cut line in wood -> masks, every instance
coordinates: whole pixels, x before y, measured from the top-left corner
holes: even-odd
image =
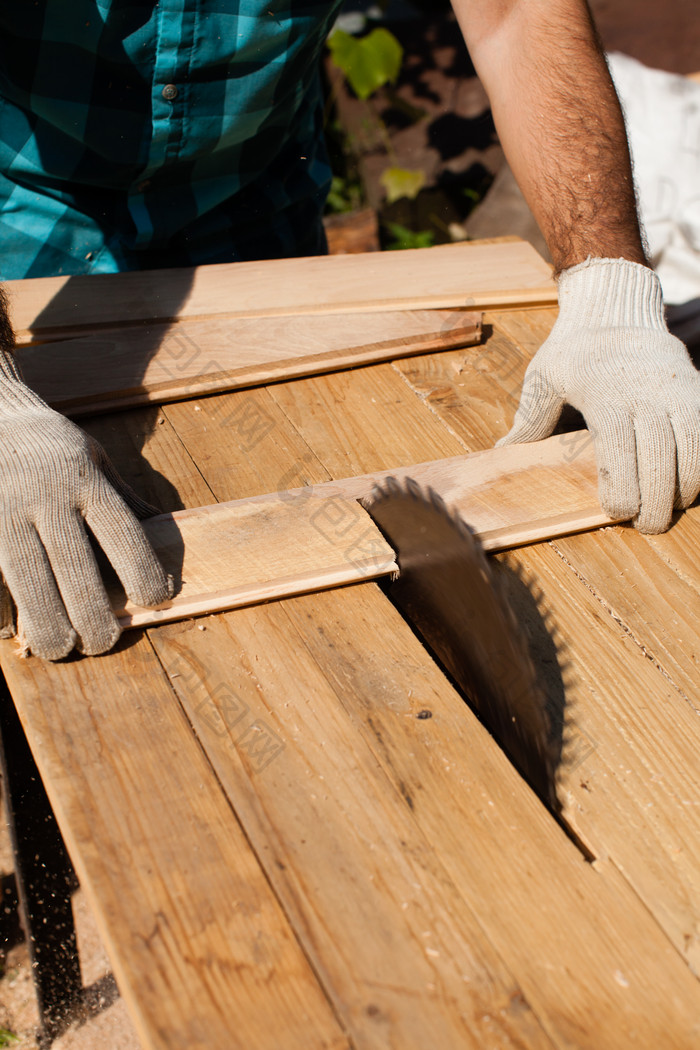
[[[495,242],[453,244],[413,250],[219,264],[190,268],[26,279],[4,283],[19,344],[126,323],[170,321],[192,318],[271,316],[323,313],[371,312],[397,309],[452,308],[481,309],[487,307],[556,303],[556,289],[549,266],[530,244],[513,238]]]
[[[26,382],[57,410],[74,416],[154,402],[161,403],[383,361],[436,350],[453,349],[479,343],[481,336],[481,314],[457,310],[411,311],[364,314],[314,315],[304,317],[220,318],[208,321],[191,321],[186,325],[124,326],[83,337],[20,347],[17,353]]]
[[[170,603],[153,610],[139,608],[113,592],[113,605],[124,626],[144,626],[386,576],[397,570],[395,554],[357,500],[370,495],[375,485],[388,476],[415,478],[424,488],[431,487],[478,533],[487,551],[499,550],[614,523],[600,508],[592,437],[584,430],[535,443],[509,446],[387,471],[158,516],[143,525],[167,571],[171,572],[181,588]]]

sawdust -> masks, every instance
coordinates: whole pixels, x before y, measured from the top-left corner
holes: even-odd
[[[141,1050],[141,1046],[110,972],[109,962],[92,915],[82,892],[74,894],[73,907],[87,1007],[82,1018],[75,1021],[52,1044],[52,1050],[93,1050],[101,1046],[114,1050]],[[5,952],[0,938],[0,1028],[12,1033],[18,1039],[8,1043],[8,1050],[39,1050],[39,1020],[28,948],[25,942],[10,946]],[[11,846],[3,812],[0,805],[0,878],[11,873],[13,866]]]

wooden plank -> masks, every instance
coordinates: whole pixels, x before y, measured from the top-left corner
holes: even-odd
[[[145,1050],[225,1050],[254,1047],[279,1050],[282,1031],[285,1048],[340,1048],[348,1045],[319,985],[146,639],[132,638],[105,656],[54,665],[38,660],[17,660],[11,642],[0,643],[0,660],[59,823],[99,926],[118,981]]]
[[[529,359],[515,343],[499,331],[494,331],[483,346],[393,361],[393,366],[420,398],[469,451],[491,448],[497,438],[503,436],[510,427],[519,397],[523,375]]]
[[[472,344],[480,340],[480,314],[454,310],[394,311],[390,313],[322,315],[303,317],[272,317],[192,321],[186,325],[122,326],[80,338],[20,347],[17,354],[27,383],[58,410],[75,416],[98,410],[176,400],[370,363],[430,350]]]
[[[71,331],[143,321],[170,321],[177,318],[240,317],[458,307],[478,310],[490,306],[556,302],[556,290],[550,268],[529,244],[507,239],[503,242],[444,245],[426,249],[213,265],[194,268],[84,276],[38,278],[6,282],[13,322],[20,342],[62,330]]]
[[[405,624],[375,587],[362,586],[227,615],[224,630],[209,620],[203,648],[191,624],[155,632],[154,641],[173,673],[189,713],[214,722],[215,732],[200,726],[205,746],[253,841],[269,844],[267,870],[320,972],[331,974],[337,997],[358,994],[347,968],[380,966],[372,950],[393,934],[393,926],[374,925],[378,896],[406,901],[406,921],[414,931],[424,926],[443,1018],[452,1014],[448,964],[456,949],[452,931],[472,911],[551,1040],[559,1046],[617,1050],[622,1046],[689,1048],[698,1038],[700,988],[636,895],[620,879],[606,878],[581,858],[445,680]],[[290,754],[273,767],[277,784],[251,784],[227,739],[233,717],[215,691],[219,677],[284,737]],[[376,973],[372,999],[386,1025],[398,1023],[395,990],[407,988],[416,948],[394,953],[395,979],[388,987]],[[357,741],[369,747],[383,774],[374,791],[358,790],[358,772],[376,777]],[[339,736],[337,707],[320,683],[318,669],[329,682],[355,733]],[[422,863],[415,885],[394,897],[403,878],[410,882],[402,842]],[[443,926],[426,909],[447,905],[454,885],[462,896],[450,905],[455,918]],[[375,826],[363,813],[363,804],[382,811]],[[443,1045],[441,1038],[426,1039],[418,1029],[415,1045]],[[352,856],[358,831],[362,853],[367,869]],[[363,898],[355,905],[363,869],[369,873]],[[427,842],[422,850],[406,815]],[[415,907],[429,922],[413,925]],[[434,862],[444,867],[449,880],[440,880]],[[493,1034],[480,1045],[501,1045]],[[233,669],[226,653],[240,654]],[[355,920],[365,932],[365,943],[353,926]]]
[[[484,343],[476,348],[423,355],[413,358],[394,361],[393,365],[421,398],[470,451],[489,448],[510,429],[519,400],[525,371],[534,353],[545,339],[556,317],[556,308],[490,312],[484,315]]]
[[[700,614],[700,569],[697,552],[700,548],[700,507],[695,506],[683,513],[669,532],[657,537],[642,536],[633,528],[610,528],[600,535],[555,540],[554,548],[581,578],[615,619],[623,623],[647,658],[658,665],[693,706],[700,710],[700,650],[698,626]]]
[[[578,435],[579,450],[567,434],[536,443],[503,448],[284,491],[159,516],[146,521],[143,526],[163,564],[181,585],[174,599],[157,609],[140,609],[112,588],[113,608],[125,626],[141,626],[379,577],[396,571],[394,554],[357,500],[370,494],[375,484],[388,475],[411,477],[432,488],[474,528],[487,550],[500,550],[554,536],[594,528],[612,522],[599,507],[593,450],[586,431]]]
[[[103,445],[116,469],[125,481],[133,487],[142,498],[147,500],[164,512],[211,504],[217,498],[187,452],[175,431],[158,407],[150,407],[123,413],[107,414],[82,420],[80,426]],[[170,477],[176,478],[176,486],[170,481]]]
[[[512,340],[525,354],[528,361],[540,347],[549,334],[558,315],[558,307],[544,307],[526,310],[508,311],[490,311],[484,319],[485,324],[489,324]],[[496,379],[503,379],[500,370],[496,369]],[[510,386],[510,376],[506,375],[507,379]]]
[[[568,557],[544,544],[508,556],[532,575],[544,594],[541,603],[559,649],[559,659],[566,667],[564,678],[568,717],[576,732],[560,772],[559,794],[565,820],[597,857],[619,869],[696,975],[700,973],[700,774],[697,757],[700,749],[700,681],[697,676],[687,697],[655,664],[639,636],[639,622],[645,614],[651,622],[666,615],[672,595],[663,593],[669,575],[644,580],[658,570],[655,560],[638,559],[640,544],[629,545],[627,558],[622,555],[626,542],[617,543],[610,529],[597,538],[595,562],[589,538],[580,545],[588,550],[577,555],[573,538],[563,546]],[[689,646],[686,662],[697,652],[700,636],[691,611],[699,609],[698,595],[683,588],[672,591],[677,601],[692,600],[686,622],[680,608],[667,632],[680,631],[679,645]],[[639,592],[639,612],[628,622],[633,596],[621,610],[624,619],[617,619],[618,599],[623,588]],[[616,592],[612,592],[607,562],[616,566],[620,577]],[[550,700],[555,710],[561,707],[561,693],[550,687]]]
[[[394,1046],[407,1050],[436,1046],[458,1050],[483,1047],[552,1048],[504,962],[484,935],[463,891],[446,874],[433,847],[416,828],[404,797],[386,782],[385,774],[366,743],[359,738],[351,718],[280,603],[224,617],[208,618],[205,633],[189,622],[150,632],[157,652],[273,886],[354,1045],[373,1050]],[[260,776],[236,745],[242,717],[268,729],[285,744]],[[383,701],[388,668],[375,681]],[[401,686],[408,677],[406,669],[398,675]]]
[[[324,465],[334,478],[412,464],[430,458],[459,454],[465,451],[464,445],[456,438],[415,394],[390,365],[382,364],[356,371],[339,373],[274,386],[270,388],[270,394],[305,441],[322,458]]]
[[[184,451],[198,465],[217,501],[230,501],[267,492],[285,492],[291,488],[303,488],[307,485],[330,480],[331,476],[300,434],[296,431],[267,389],[255,389],[165,405],[162,412],[176,433]]]
[[[249,500],[200,508],[194,513],[186,511],[147,520],[145,530],[166,570],[180,583],[179,594],[160,608],[146,611],[126,601],[117,587],[112,587],[112,603],[124,626],[135,626],[171,620],[254,603],[391,574],[397,570],[394,552],[364,510],[355,501],[308,501],[303,495],[295,500],[278,497],[263,501]]]

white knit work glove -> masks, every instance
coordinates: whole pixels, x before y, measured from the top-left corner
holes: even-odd
[[[165,574],[136,518],[158,513],[135,494],[117,475],[102,448],[78,427],[53,410],[23,383],[13,354],[0,349],[0,567],[6,586],[0,581],[0,636],[8,637],[15,633],[11,596],[18,610],[17,632],[23,645],[36,655],[53,660],[66,656],[75,647],[86,655],[105,652],[117,641],[121,630],[111,608],[85,529],[86,522],[119,576],[130,599],[141,606],[157,606],[172,595],[172,581]]]
[[[604,511],[612,518],[631,519],[642,533],[662,533],[670,524],[673,507],[687,508],[700,492],[700,376],[682,343],[668,332],[664,318],[661,288],[656,274],[646,267],[623,259],[591,259],[566,271],[558,278],[560,313],[550,335],[529,364],[512,430],[498,444],[539,440],[551,435],[566,402],[581,412],[595,442],[600,500]]]

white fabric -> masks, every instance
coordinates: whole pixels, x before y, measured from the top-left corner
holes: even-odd
[[[625,55],[614,53],[606,56],[625,115],[643,226],[649,243],[650,260],[660,279],[666,303],[677,304],[700,298],[700,84],[685,77],[649,68]]]

